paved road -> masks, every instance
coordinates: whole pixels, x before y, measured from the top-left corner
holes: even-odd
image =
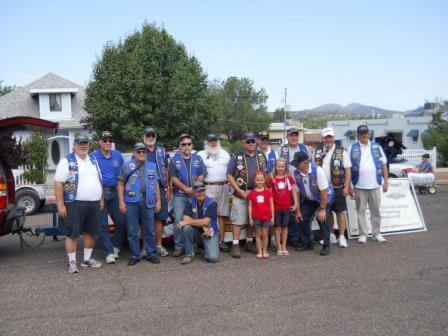
[[[387,244],[382,245],[369,241],[365,247],[352,242],[347,249],[333,248],[331,257],[319,257],[316,252],[293,252],[291,256],[259,261],[252,255],[244,254],[241,260],[235,260],[226,254],[218,264],[210,265],[198,260],[188,266],[181,266],[178,259],[167,257],[158,266],[143,262],[130,269],[124,261],[98,270],[83,270],[77,275],[66,274],[63,242],[46,241],[39,249],[26,249],[21,254],[17,238],[12,236],[0,238],[0,335],[278,335],[426,335],[448,335],[448,235],[447,220],[448,188],[442,186],[435,195],[421,195],[420,199],[428,228],[428,232],[389,236]],[[33,222],[49,220],[49,213],[29,218]],[[101,251],[95,251],[96,256],[101,256]]]

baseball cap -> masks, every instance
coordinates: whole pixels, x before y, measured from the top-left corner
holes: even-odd
[[[295,167],[299,164],[309,159],[308,153],[301,151],[294,153],[294,157],[293,160],[289,164]]]
[[[292,127],[288,129],[287,134],[287,135],[291,135],[291,134],[295,133],[299,134],[299,130],[296,128]]]
[[[243,135],[243,141],[254,140],[258,139],[257,138],[255,134],[251,132],[245,132]]]
[[[216,134],[210,133],[212,134],[207,135],[206,140],[209,141],[218,141],[219,139],[219,138]]]
[[[205,191],[206,189],[205,185],[203,184],[205,183],[199,182],[195,182],[192,187],[193,191],[197,192],[201,191]]]
[[[186,133],[184,133],[180,135],[179,138],[178,142],[180,143],[184,138],[187,138],[192,139],[190,135]]]
[[[146,148],[145,144],[141,142],[137,142],[133,147],[134,151],[140,150],[142,149],[146,149]]]
[[[361,125],[359,126],[358,126],[357,130],[357,134],[359,135],[364,134],[368,134],[369,132],[369,130],[367,126],[365,125]]]
[[[154,128],[148,128],[144,130],[143,135],[146,136],[150,134],[153,134],[151,135],[156,136],[156,133]]]
[[[323,128],[322,131],[322,137],[324,137],[329,136],[329,135],[334,137],[334,129],[329,127],[327,128]]]
[[[260,139],[265,138],[269,139],[269,132],[265,130],[258,132],[258,138]]]
[[[102,133],[101,131],[100,137],[101,141],[103,139],[109,138],[112,138],[113,137],[111,132],[109,131],[103,131]]]
[[[85,142],[89,143],[90,140],[88,136],[84,135],[79,135],[75,136],[74,142],[75,144],[79,144]]]

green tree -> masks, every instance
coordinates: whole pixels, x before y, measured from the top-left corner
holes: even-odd
[[[433,115],[432,121],[429,126],[429,131],[422,139],[425,149],[430,149],[433,147],[437,147],[437,152],[441,155],[442,159],[443,165],[448,165],[448,121],[442,117],[442,113],[448,111],[448,101],[445,101],[437,110]]]
[[[32,181],[38,184],[42,184],[45,183],[46,177],[46,171],[48,155],[47,148],[48,144],[46,138],[39,133],[34,132],[24,143],[24,147],[27,154],[25,164],[30,166],[29,170],[25,171],[24,176],[25,179]]]
[[[268,112],[266,103],[268,96],[263,88],[257,91],[254,87],[254,82],[247,78],[229,77],[226,81],[222,82],[213,81],[210,85],[210,94],[213,102],[214,114],[218,116],[217,123],[211,128],[216,132],[225,135],[230,142],[240,139],[243,132],[250,131],[256,132],[263,129],[267,130],[272,119]]]
[[[283,108],[277,108],[274,112],[272,116],[272,121],[275,122],[284,122],[285,114],[285,109]],[[289,112],[287,110],[286,112],[286,119],[290,119],[291,117]]]
[[[6,95],[7,94],[13,91],[16,87],[14,86],[2,86],[3,81],[1,79],[0,81],[0,96]]]
[[[196,58],[187,54],[185,47],[168,34],[166,30],[155,25],[145,23],[140,31],[135,32],[117,43],[108,42],[104,47],[102,55],[94,65],[91,80],[86,89],[85,108],[89,116],[83,120],[87,127],[97,132],[108,129],[112,131],[117,142],[126,145],[132,145],[135,141],[141,139],[142,130],[147,127],[155,127],[159,138],[167,146],[176,144],[177,137],[182,133],[190,133],[197,142],[202,141],[208,130],[209,125],[215,122],[216,118],[210,110],[210,98],[205,74]]]
[[[25,164],[26,160],[27,154],[21,141],[15,138],[12,132],[7,132],[0,135],[0,152],[3,158],[6,162],[11,168],[15,169],[19,166]]]

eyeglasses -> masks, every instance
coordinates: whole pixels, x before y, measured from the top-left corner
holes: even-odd
[[[105,143],[113,143],[113,140],[109,138],[105,138],[107,139],[103,139],[102,142]]]
[[[192,145],[191,141],[190,143],[183,143],[179,145],[183,147],[189,146],[193,146]]]
[[[255,140],[251,139],[250,140],[246,140],[245,143],[248,144],[254,144],[257,142]]]
[[[153,133],[149,133],[144,135],[146,136],[144,137],[155,137],[157,136]]]
[[[292,133],[287,136],[293,137],[297,137],[298,135],[298,133]]]
[[[146,152],[146,150],[137,150],[136,153],[139,154],[145,154]]]

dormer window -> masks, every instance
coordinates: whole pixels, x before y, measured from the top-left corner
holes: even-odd
[[[62,107],[61,94],[49,94],[49,98],[50,112],[60,112],[62,111]]]

